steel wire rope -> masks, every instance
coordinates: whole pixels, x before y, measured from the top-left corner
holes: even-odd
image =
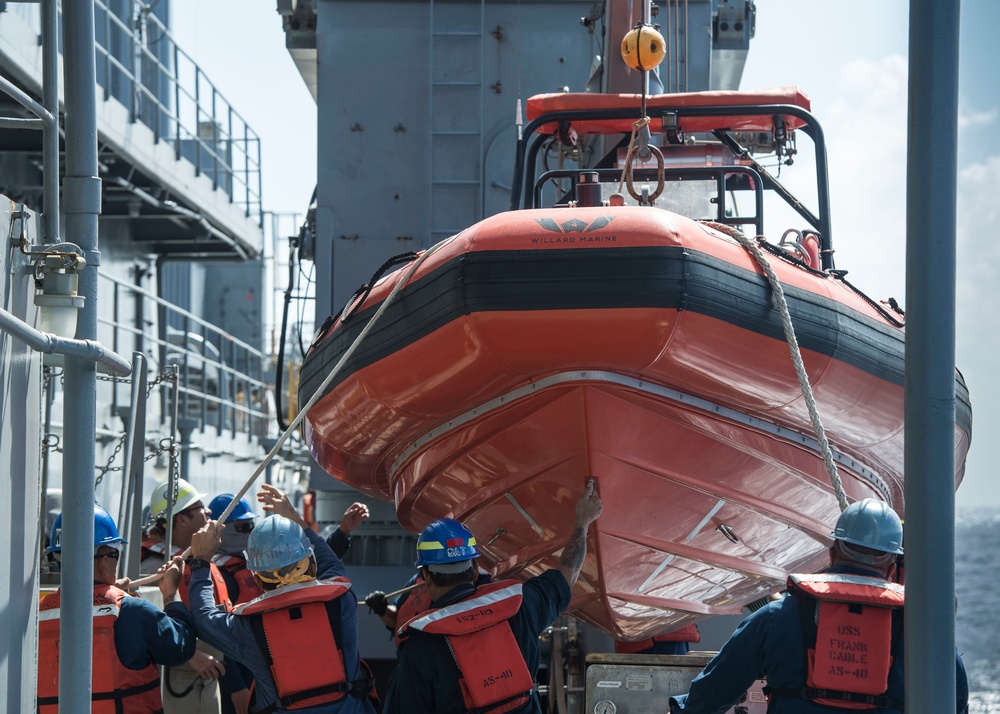
[[[810,419],[819,441],[824,462],[842,512],[849,506],[827,436],[820,417],[812,389],[804,365],[788,307],[781,284],[764,254],[755,242],[736,228],[723,224],[707,221],[702,223],[736,239],[740,244],[754,259],[764,272],[772,291],[781,319],[783,329],[800,386],[809,411]]]
[[[326,388],[339,373],[350,358],[418,267],[429,257],[453,238],[453,236],[431,247],[418,257],[400,278],[384,301],[323,381],[276,442],[271,450],[216,520],[217,525],[222,525],[251,486],[280,451],[285,442],[298,427],[311,407],[323,396]],[[130,586],[136,587],[152,583],[162,578],[162,573],[155,573],[132,582]],[[190,546],[179,556],[183,559],[187,558],[191,551]]]

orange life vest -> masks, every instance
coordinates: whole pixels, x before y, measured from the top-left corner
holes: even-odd
[[[231,610],[231,605],[226,584],[218,568],[214,563],[210,563],[210,575],[213,585],[213,593],[215,604],[227,610]],[[178,594],[185,605],[189,605],[189,586],[192,576],[192,572],[187,564],[185,564],[182,576],[178,585]]]
[[[236,555],[220,554],[213,557],[212,561],[215,566],[231,574],[239,587],[239,595],[232,604],[237,605],[246,603],[266,593],[258,583],[252,572],[246,566],[246,560]]]
[[[432,602],[429,593],[425,587],[419,587],[409,593],[407,598],[403,602],[397,612],[397,623],[406,623],[430,608]],[[397,648],[403,644],[404,639],[400,637],[398,629],[394,634],[394,640]]]
[[[138,671],[125,668],[118,657],[114,641],[114,627],[123,599],[129,596],[122,589],[109,585],[95,585],[93,605],[92,709],[95,714],[144,714],[162,711],[159,670],[151,660],[144,669]],[[59,675],[59,659],[60,591],[44,597],[39,606],[38,705],[41,714],[54,714],[58,711]]]
[[[535,684],[508,621],[518,612],[522,601],[522,584],[512,579],[479,586],[471,598],[443,607],[428,610],[405,624],[398,631],[404,640],[411,629],[445,636],[460,674],[459,683],[466,708],[470,711],[502,714],[526,703]]]
[[[348,682],[342,648],[340,612],[336,600],[349,590],[352,584],[345,579],[336,578],[328,580],[315,580],[278,588],[236,608],[234,614],[249,618],[260,652],[270,670],[279,700],[256,710],[261,714],[282,710],[293,710],[335,702],[349,694],[361,698],[367,697],[374,683],[371,678]]]
[[[227,610],[231,610],[232,606],[225,581],[216,565],[213,561],[210,565],[210,575],[213,585],[214,602]],[[158,542],[147,546],[143,544],[143,550],[149,554],[161,557],[167,562],[175,556],[181,553],[182,549],[175,545],[171,546],[169,559],[165,554],[166,549],[164,543]],[[178,587],[177,594],[185,605],[189,605],[189,585],[193,574],[186,563]]]
[[[700,632],[696,624],[692,624],[649,638],[634,642],[615,642],[615,653],[630,654],[644,651],[652,647],[658,642],[686,642],[695,643],[700,641]]]
[[[885,697],[892,660],[893,636],[893,610],[904,606],[904,590],[902,586],[877,577],[846,574],[823,573],[807,575],[792,574],[788,580],[789,591],[803,593],[817,600],[818,613],[816,621],[817,633],[814,647],[808,650],[807,686],[797,694],[820,704],[847,709],[867,709],[890,706],[901,708],[898,702],[891,702]],[[804,614],[812,615],[811,608],[806,607]]]

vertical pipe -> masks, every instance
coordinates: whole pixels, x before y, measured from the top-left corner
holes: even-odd
[[[245,216],[250,217],[251,193],[249,184],[250,156],[250,145],[248,133],[249,128],[245,120],[243,123],[244,135],[243,147],[244,149],[244,179],[246,204]],[[258,167],[259,165],[259,154],[258,156]]]
[[[192,140],[195,150],[195,170],[196,176],[200,176],[202,172],[202,151],[200,123],[201,119],[200,92],[200,67],[194,64],[194,87],[195,95],[194,99],[195,109],[195,119],[193,141]]]
[[[43,90],[43,105],[55,118],[52,126],[43,125],[43,201],[45,228],[45,238],[47,243],[60,243],[59,186],[59,131],[58,36],[59,18],[55,0],[44,0],[41,7],[42,38]]]
[[[173,75],[172,80],[174,83],[174,100],[173,117],[175,128],[175,160],[180,161],[182,155],[181,148],[181,121],[180,117],[181,113],[180,102],[180,82],[179,51],[177,45],[172,43],[173,49]]]
[[[225,148],[226,181],[224,183],[225,189],[229,197],[229,202],[232,203],[234,199],[234,177],[235,171],[234,167],[233,136],[233,111],[232,106],[227,103],[228,125],[227,133],[224,142],[221,143]]]
[[[91,710],[91,695],[94,505],[96,421],[96,374],[94,362],[68,358],[65,366],[63,510],[62,589],[60,628],[61,641],[59,683],[60,711],[64,714],[82,714]],[[64,202],[66,235],[82,248],[88,265],[80,272],[78,292],[86,301],[79,313],[76,338],[94,340],[97,335],[97,272],[100,260],[98,249],[98,218],[101,208],[101,183],[98,177],[94,0],[73,0],[64,4],[65,158]]]
[[[211,112],[211,137],[212,145],[211,150],[213,158],[213,191],[219,188],[219,134],[217,112],[217,92],[213,84],[212,89]]]
[[[119,283],[113,282],[113,316],[112,339],[112,351],[117,354],[119,349],[119,324],[120,294]],[[118,382],[111,382],[112,395],[111,410],[112,415],[118,415]]]
[[[906,706],[908,714],[927,714],[954,710],[956,699],[954,593],[954,521],[955,345],[957,112],[959,25],[959,0],[912,0],[910,4],[907,188],[905,431],[906,564],[905,653]]]

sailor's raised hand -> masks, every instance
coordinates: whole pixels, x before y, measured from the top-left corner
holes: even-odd
[[[603,503],[596,490],[596,479],[592,478],[588,478],[584,492],[576,506],[576,526],[586,528],[600,516],[603,511]]]

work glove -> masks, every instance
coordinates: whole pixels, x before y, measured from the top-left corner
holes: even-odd
[[[380,617],[386,613],[389,604],[386,596],[383,591],[374,591],[365,598],[365,603],[373,613]]]

